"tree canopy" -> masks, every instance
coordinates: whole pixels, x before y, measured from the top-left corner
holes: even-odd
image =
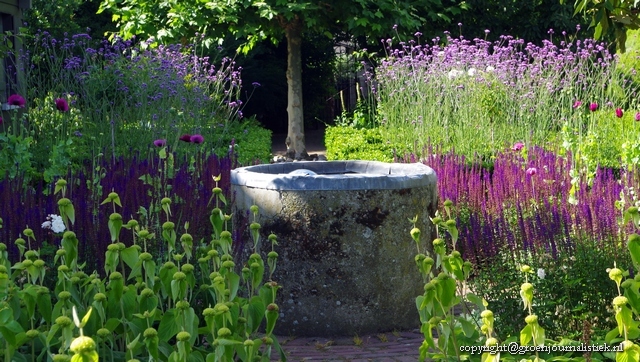
[[[99,11],[110,11],[119,28],[119,35],[128,38],[133,36],[152,37],[160,43],[200,41],[209,46],[220,43],[222,39],[231,36],[247,40],[240,50],[247,52],[259,41],[269,39],[278,43],[283,37],[287,40],[288,58],[287,73],[288,95],[288,130],[289,154],[293,159],[306,157],[302,109],[301,66],[301,42],[305,33],[310,31],[332,37],[341,34],[367,37],[375,41],[393,33],[410,34],[419,30],[424,31],[425,24],[438,25],[448,24],[452,18],[467,7],[465,1],[445,0],[328,0],[316,2],[301,0],[193,0],[189,1],[167,0],[103,0]]]
[[[625,53],[626,31],[640,29],[640,20],[639,18],[640,10],[639,6],[640,0],[575,0],[575,14],[583,13],[591,18],[590,28],[593,28],[595,39],[613,40],[617,49]],[[567,0],[559,0],[563,3]]]

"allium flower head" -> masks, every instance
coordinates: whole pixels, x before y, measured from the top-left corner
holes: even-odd
[[[464,72],[460,70],[454,69],[453,69],[449,71],[447,75],[449,79],[453,79],[458,77],[464,74]]]
[[[620,108],[616,108],[615,113],[617,118],[622,118],[623,116],[623,110]]]
[[[524,148],[524,144],[521,142],[517,142],[512,146],[512,150],[515,151],[519,151],[523,149]]]
[[[17,94],[12,94],[14,95],[9,96],[8,101],[9,105],[13,106],[24,107],[26,103],[25,99],[21,96]]]
[[[55,101],[56,108],[60,111],[63,112],[65,112],[69,110],[69,106],[67,101],[63,98],[57,98]]]
[[[536,175],[537,173],[537,169],[533,167],[526,169],[526,174],[530,176]]]
[[[190,141],[193,143],[200,144],[204,142],[204,138],[202,135],[196,134],[191,136]]]
[[[598,104],[594,102],[590,103],[589,107],[590,111],[595,112],[598,108]]]
[[[579,108],[582,104],[582,102],[577,100],[577,101],[574,102],[573,107],[574,109]]]
[[[153,142],[156,147],[162,147],[166,145],[166,140],[164,139],[158,139]]]
[[[191,135],[189,134],[184,134],[178,138],[182,141],[187,142],[191,142]]]
[[[636,121],[640,121],[640,112],[637,112],[635,115],[635,119]]]

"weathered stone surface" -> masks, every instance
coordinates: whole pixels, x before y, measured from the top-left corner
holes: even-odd
[[[282,285],[278,298],[281,314],[276,330],[279,335],[336,336],[383,332],[395,329],[407,329],[419,327],[419,320],[415,305],[415,297],[423,293],[423,287],[414,262],[416,247],[409,234],[412,226],[407,219],[419,215],[418,225],[426,241],[432,235],[433,229],[428,217],[434,213],[437,205],[436,177],[431,168],[408,164],[404,174],[401,165],[352,161],[353,165],[340,165],[333,162],[298,162],[289,164],[275,175],[289,180],[294,185],[305,185],[309,188],[297,190],[268,189],[269,185],[285,185],[284,181],[265,181],[268,186],[256,187],[257,180],[265,180],[265,174],[240,180],[231,176],[236,199],[237,216],[246,215],[246,210],[254,203],[260,207],[262,230],[265,236],[272,232],[277,235],[279,244],[276,248],[280,256],[273,279]],[[361,176],[364,185],[371,185],[371,179],[377,179],[374,183],[378,188],[343,190],[331,185],[326,189],[313,189],[314,185],[325,185],[343,175],[355,179]],[[288,173],[298,169],[310,170],[319,175],[293,175]],[[393,181],[394,176],[400,177],[386,189],[383,185],[383,178]],[[354,170],[361,172],[341,174],[335,170]],[[308,182],[312,178],[327,178],[320,182]],[[291,178],[308,178],[304,183]],[[394,188],[399,183],[405,187]],[[350,180],[346,185],[355,185]],[[316,164],[327,164],[324,168]]]

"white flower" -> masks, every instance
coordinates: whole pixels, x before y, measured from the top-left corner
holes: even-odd
[[[449,79],[453,79],[458,77],[465,73],[461,70],[453,69],[448,72],[448,77]]]
[[[537,274],[540,279],[544,279],[546,275],[545,270],[541,268],[538,268],[537,270]]]
[[[444,51],[440,51],[436,53],[438,57],[441,57],[445,55],[445,52]]]
[[[486,68],[486,72],[492,72],[496,69],[492,66],[487,66]]]
[[[47,216],[47,220],[46,221],[42,223],[42,228],[46,229],[50,229],[55,233],[60,233],[64,232],[66,228],[63,221],[61,216],[55,214],[51,214]]]
[[[470,68],[467,72],[468,75],[472,77],[476,74],[476,69],[474,68]]]
[[[60,233],[64,232],[66,228],[62,219],[62,217],[51,213],[52,223],[51,229],[56,233]]]

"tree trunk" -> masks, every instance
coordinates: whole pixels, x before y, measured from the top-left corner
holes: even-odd
[[[288,120],[287,157],[294,159],[303,159],[308,157],[305,145],[304,130],[303,104],[302,91],[302,63],[301,54],[302,32],[302,22],[300,18],[296,17],[293,21],[289,22],[285,25],[285,33],[287,41],[287,73],[286,71],[288,90],[288,104],[287,108]]]

